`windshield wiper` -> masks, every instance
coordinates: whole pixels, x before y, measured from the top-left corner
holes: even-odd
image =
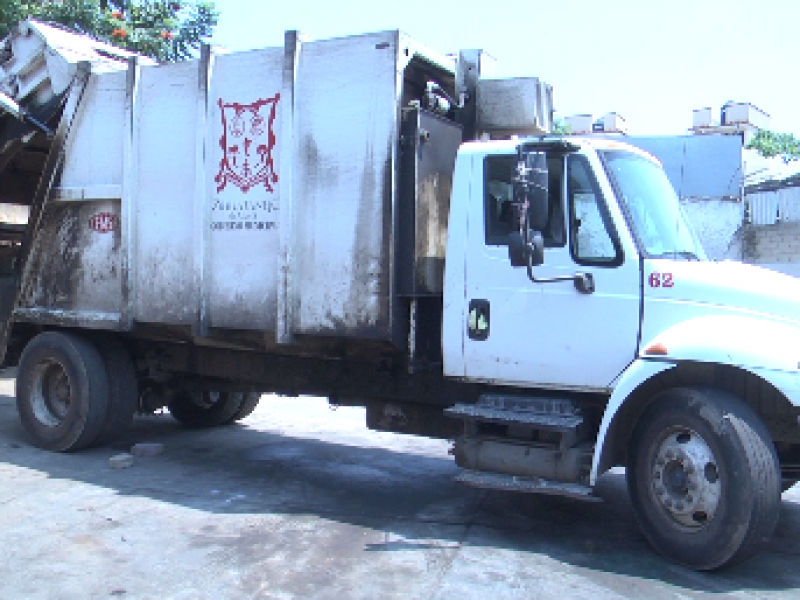
[[[689,260],[699,261],[700,259],[694,252],[688,251],[669,251],[654,255],[650,255],[650,258],[658,259],[659,258],[676,258],[680,257]]]

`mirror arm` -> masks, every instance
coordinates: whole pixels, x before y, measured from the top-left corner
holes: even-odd
[[[583,272],[579,272],[571,276],[561,276],[546,278],[537,278],[534,273],[532,261],[529,256],[527,267],[528,278],[535,283],[550,283],[568,281],[572,281],[579,293],[590,294],[596,290],[592,273]]]

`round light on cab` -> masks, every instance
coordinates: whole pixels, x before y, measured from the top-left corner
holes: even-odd
[[[658,342],[652,343],[646,347],[644,351],[644,355],[655,356],[668,356],[669,352],[666,346],[663,343]]]

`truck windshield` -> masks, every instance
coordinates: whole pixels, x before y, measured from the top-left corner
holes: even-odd
[[[674,189],[660,166],[646,157],[628,151],[611,150],[600,152],[604,160],[609,176],[613,181],[630,218],[631,224],[647,258],[682,258],[690,260],[706,260],[705,253],[687,221]]]

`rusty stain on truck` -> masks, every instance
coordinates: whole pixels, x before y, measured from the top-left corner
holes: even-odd
[[[73,310],[80,308],[90,311],[119,311],[121,298],[121,233],[119,225],[106,232],[98,232],[91,227],[91,221],[102,204],[102,212],[111,215],[119,224],[119,202],[52,202],[47,207],[31,255],[31,279],[27,288],[28,293],[20,299],[20,306]]]

